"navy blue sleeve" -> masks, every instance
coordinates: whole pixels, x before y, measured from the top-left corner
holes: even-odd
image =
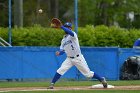
[[[63,55],[65,52],[62,50],[58,51],[60,52],[59,55]]]
[[[60,27],[67,33],[72,36],[74,36],[74,35],[73,31],[63,26]]]

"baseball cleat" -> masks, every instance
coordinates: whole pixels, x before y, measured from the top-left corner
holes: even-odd
[[[54,83],[50,83],[52,84],[46,89],[54,89]]]
[[[104,79],[100,82],[102,83],[104,88],[107,88],[108,85],[106,80],[103,76],[102,78]]]

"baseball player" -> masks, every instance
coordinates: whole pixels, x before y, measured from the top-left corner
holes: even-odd
[[[66,53],[67,57],[65,61],[62,63],[61,67],[57,70],[55,75],[52,80],[50,86],[49,85],[48,89],[53,89],[54,87],[54,85],[59,78],[67,71],[73,66],[76,66],[78,69],[85,77],[93,79],[92,78],[98,79],[101,83],[102,83],[104,88],[107,88],[107,83],[104,77],[101,77],[96,73],[92,71],[90,71],[90,70],[85,60],[85,59],[81,53],[80,47],[79,44],[78,38],[76,33],[72,31],[72,24],[68,22],[65,23],[65,24],[60,27],[65,33],[61,42],[60,50],[58,51],[56,51],[56,56],[62,55],[62,54]]]

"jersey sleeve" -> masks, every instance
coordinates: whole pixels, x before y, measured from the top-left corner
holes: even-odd
[[[62,47],[62,43],[60,46],[60,50],[64,50],[63,45]]]
[[[63,45],[62,46],[63,39],[62,39],[59,52],[61,53],[58,55],[61,55],[65,53],[65,51]]]
[[[74,32],[73,31],[74,36],[71,38],[77,38],[77,34]]]
[[[61,30],[62,29],[67,33],[72,36],[74,36],[74,35],[73,31],[63,26],[61,26]]]
[[[61,41],[60,50],[64,50],[64,48],[63,44],[64,40],[62,39]]]
[[[60,54],[59,52],[59,55],[62,55],[66,52],[63,50],[59,50]]]

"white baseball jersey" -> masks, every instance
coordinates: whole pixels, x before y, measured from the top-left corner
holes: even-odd
[[[81,73],[85,76],[89,78],[92,78],[94,74],[94,72],[90,71],[90,70],[85,60],[85,59],[81,53],[81,52],[78,39],[77,35],[74,31],[73,34],[74,32],[74,36],[72,36],[68,34],[64,36],[61,42],[61,44],[60,49],[65,51],[65,52],[67,56],[66,60],[62,63],[61,67],[57,70],[57,74],[58,72],[61,76],[62,75],[73,66],[76,66]],[[71,58],[72,57],[74,58]]]
[[[78,39],[77,36],[77,35],[74,31],[73,34],[74,32],[74,37],[68,34],[66,34],[63,38],[61,42],[60,50],[64,50],[68,57],[74,57],[79,54],[81,54],[81,52]]]

